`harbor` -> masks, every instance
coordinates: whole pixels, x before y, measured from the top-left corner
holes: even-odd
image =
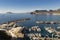
[[[0,0],[0,40],[60,40],[60,0]]]
[[[6,17],[6,16],[4,16],[7,19],[9,20],[7,22],[2,22],[3,20],[1,21],[2,23],[0,23],[0,31],[3,31],[10,35],[11,37],[13,37],[13,39],[16,39],[18,40],[20,39],[22,40],[25,39],[25,40],[45,40],[46,39],[46,40],[60,40],[60,22],[59,21],[55,21],[55,20],[54,21],[52,20],[52,16],[55,17],[55,16],[52,15],[52,16],[51,15],[48,17],[48,15],[42,15],[41,17],[40,15],[31,15],[31,14],[27,14],[23,16],[23,18],[20,18],[18,17],[16,18],[16,20],[12,20],[12,16],[11,15],[16,15],[14,18],[19,15],[21,17],[22,17],[21,15],[18,14],[17,15],[16,14],[10,14]],[[60,20],[59,18],[60,18],[60,17],[56,16],[58,18],[58,20]],[[51,19],[51,21],[48,20],[49,17]],[[44,18],[45,20],[42,19],[40,18]],[[48,21],[45,21],[45,20],[48,20]],[[39,19],[39,21],[37,21]],[[27,17],[27,16],[29,16]],[[43,16],[45,16],[43,17]],[[47,18],[46,17],[47,16]],[[22,14],[23,15],[23,14]],[[27,16],[26,15],[27,15]],[[2,16],[1,16],[2,17]],[[7,17],[8,17],[8,18]],[[2,33],[3,33],[3,32]]]
[[[23,26],[19,26],[15,27],[17,26],[13,27],[12,25],[12,28],[7,30],[5,27],[5,29],[3,28],[1,29],[0,27],[0,31],[4,31],[5,32],[11,36],[12,37],[16,37],[11,39],[12,40],[16,38],[19,38],[22,39],[27,36],[30,37],[26,39],[29,40],[46,40],[44,39],[49,40],[60,40],[60,32],[59,32],[54,29],[50,27],[45,27],[45,30],[50,33],[52,33],[52,36],[51,34],[52,37],[50,37],[47,35],[43,37],[42,36],[40,32],[42,31],[38,26],[34,26],[30,28],[22,27]],[[56,35],[58,37],[54,37]],[[60,29],[59,28],[59,30],[60,30]],[[3,33],[4,32],[2,32],[2,33]],[[0,32],[0,34],[1,34],[1,33]],[[55,33],[56,33],[56,34],[55,35]],[[24,35],[25,35],[25,36],[24,37]],[[19,39],[17,39],[17,40],[18,40]]]
[[[48,24],[60,24],[60,21],[55,22],[57,21],[53,22],[55,21],[36,21],[37,24],[45,24],[43,23]]]

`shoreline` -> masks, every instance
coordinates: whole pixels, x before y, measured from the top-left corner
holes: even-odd
[[[38,13],[34,12],[30,13],[33,14],[41,14],[52,15],[60,15],[60,13],[48,12],[40,12]]]
[[[51,15],[60,15],[60,13],[54,13]]]

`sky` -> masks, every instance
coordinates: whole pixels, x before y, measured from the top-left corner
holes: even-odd
[[[48,10],[53,9],[54,10],[60,8],[60,0],[0,0],[0,13],[11,12],[17,13],[30,12],[36,10],[46,10],[44,9]]]

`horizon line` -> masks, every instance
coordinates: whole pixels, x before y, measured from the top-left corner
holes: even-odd
[[[0,10],[0,13],[5,13],[9,12],[16,13],[25,13],[32,12],[36,10],[48,10],[46,11],[52,10],[56,10],[60,9],[60,8],[56,8],[58,9],[39,9],[29,10],[31,11],[27,10]]]

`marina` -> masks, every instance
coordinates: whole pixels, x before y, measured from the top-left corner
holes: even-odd
[[[48,24],[60,24],[60,21],[55,22],[53,21],[36,21],[37,24],[45,24],[43,23]]]
[[[60,40],[60,0],[0,0],[0,40]]]
[[[42,15],[42,16],[38,15],[36,16],[36,15],[27,14],[23,16],[23,18],[19,18],[19,17],[17,17],[18,15],[21,17],[22,17],[21,15],[23,15],[23,14],[20,14],[20,15],[18,14],[17,15],[16,14],[7,14],[8,15],[8,17],[10,17],[10,18],[7,18],[8,20],[7,22],[2,22],[3,20],[1,21],[2,23],[0,24],[0,29],[5,29],[2,31],[6,30],[9,31],[10,34],[11,34],[12,37],[15,37],[18,38],[18,37],[22,37],[23,38],[25,34],[25,36],[28,36],[30,38],[30,40],[45,40],[45,37],[47,40],[57,40],[58,39],[59,40],[60,39],[60,29],[59,26],[60,26],[60,22],[59,21],[55,21],[55,20],[53,22],[52,17],[50,17],[50,16],[53,16],[54,17],[56,16],[58,18],[58,20],[60,20],[59,18],[60,18],[60,17],[57,16],[55,15],[55,16],[52,15],[50,15],[48,18],[48,15]],[[11,15],[16,15],[14,18],[17,17],[16,20],[12,20],[12,16]],[[16,30],[19,31],[21,33],[15,32]],[[6,16],[4,16],[6,18]],[[44,18],[43,20],[42,18]],[[39,20],[38,22],[37,20]],[[24,31],[22,32],[22,30]],[[47,19],[46,16],[47,16]],[[48,20],[48,21],[45,21]],[[43,16],[45,16],[43,17]],[[46,19],[44,20],[44,19]],[[2,16],[1,16],[2,17]],[[28,16],[28,17],[27,16]],[[50,18],[50,19],[49,18]],[[51,19],[51,20],[50,19]],[[0,30],[1,31],[1,30]],[[20,31],[19,30],[20,30]],[[18,35],[19,34],[19,35]],[[47,37],[47,38],[46,37]]]

